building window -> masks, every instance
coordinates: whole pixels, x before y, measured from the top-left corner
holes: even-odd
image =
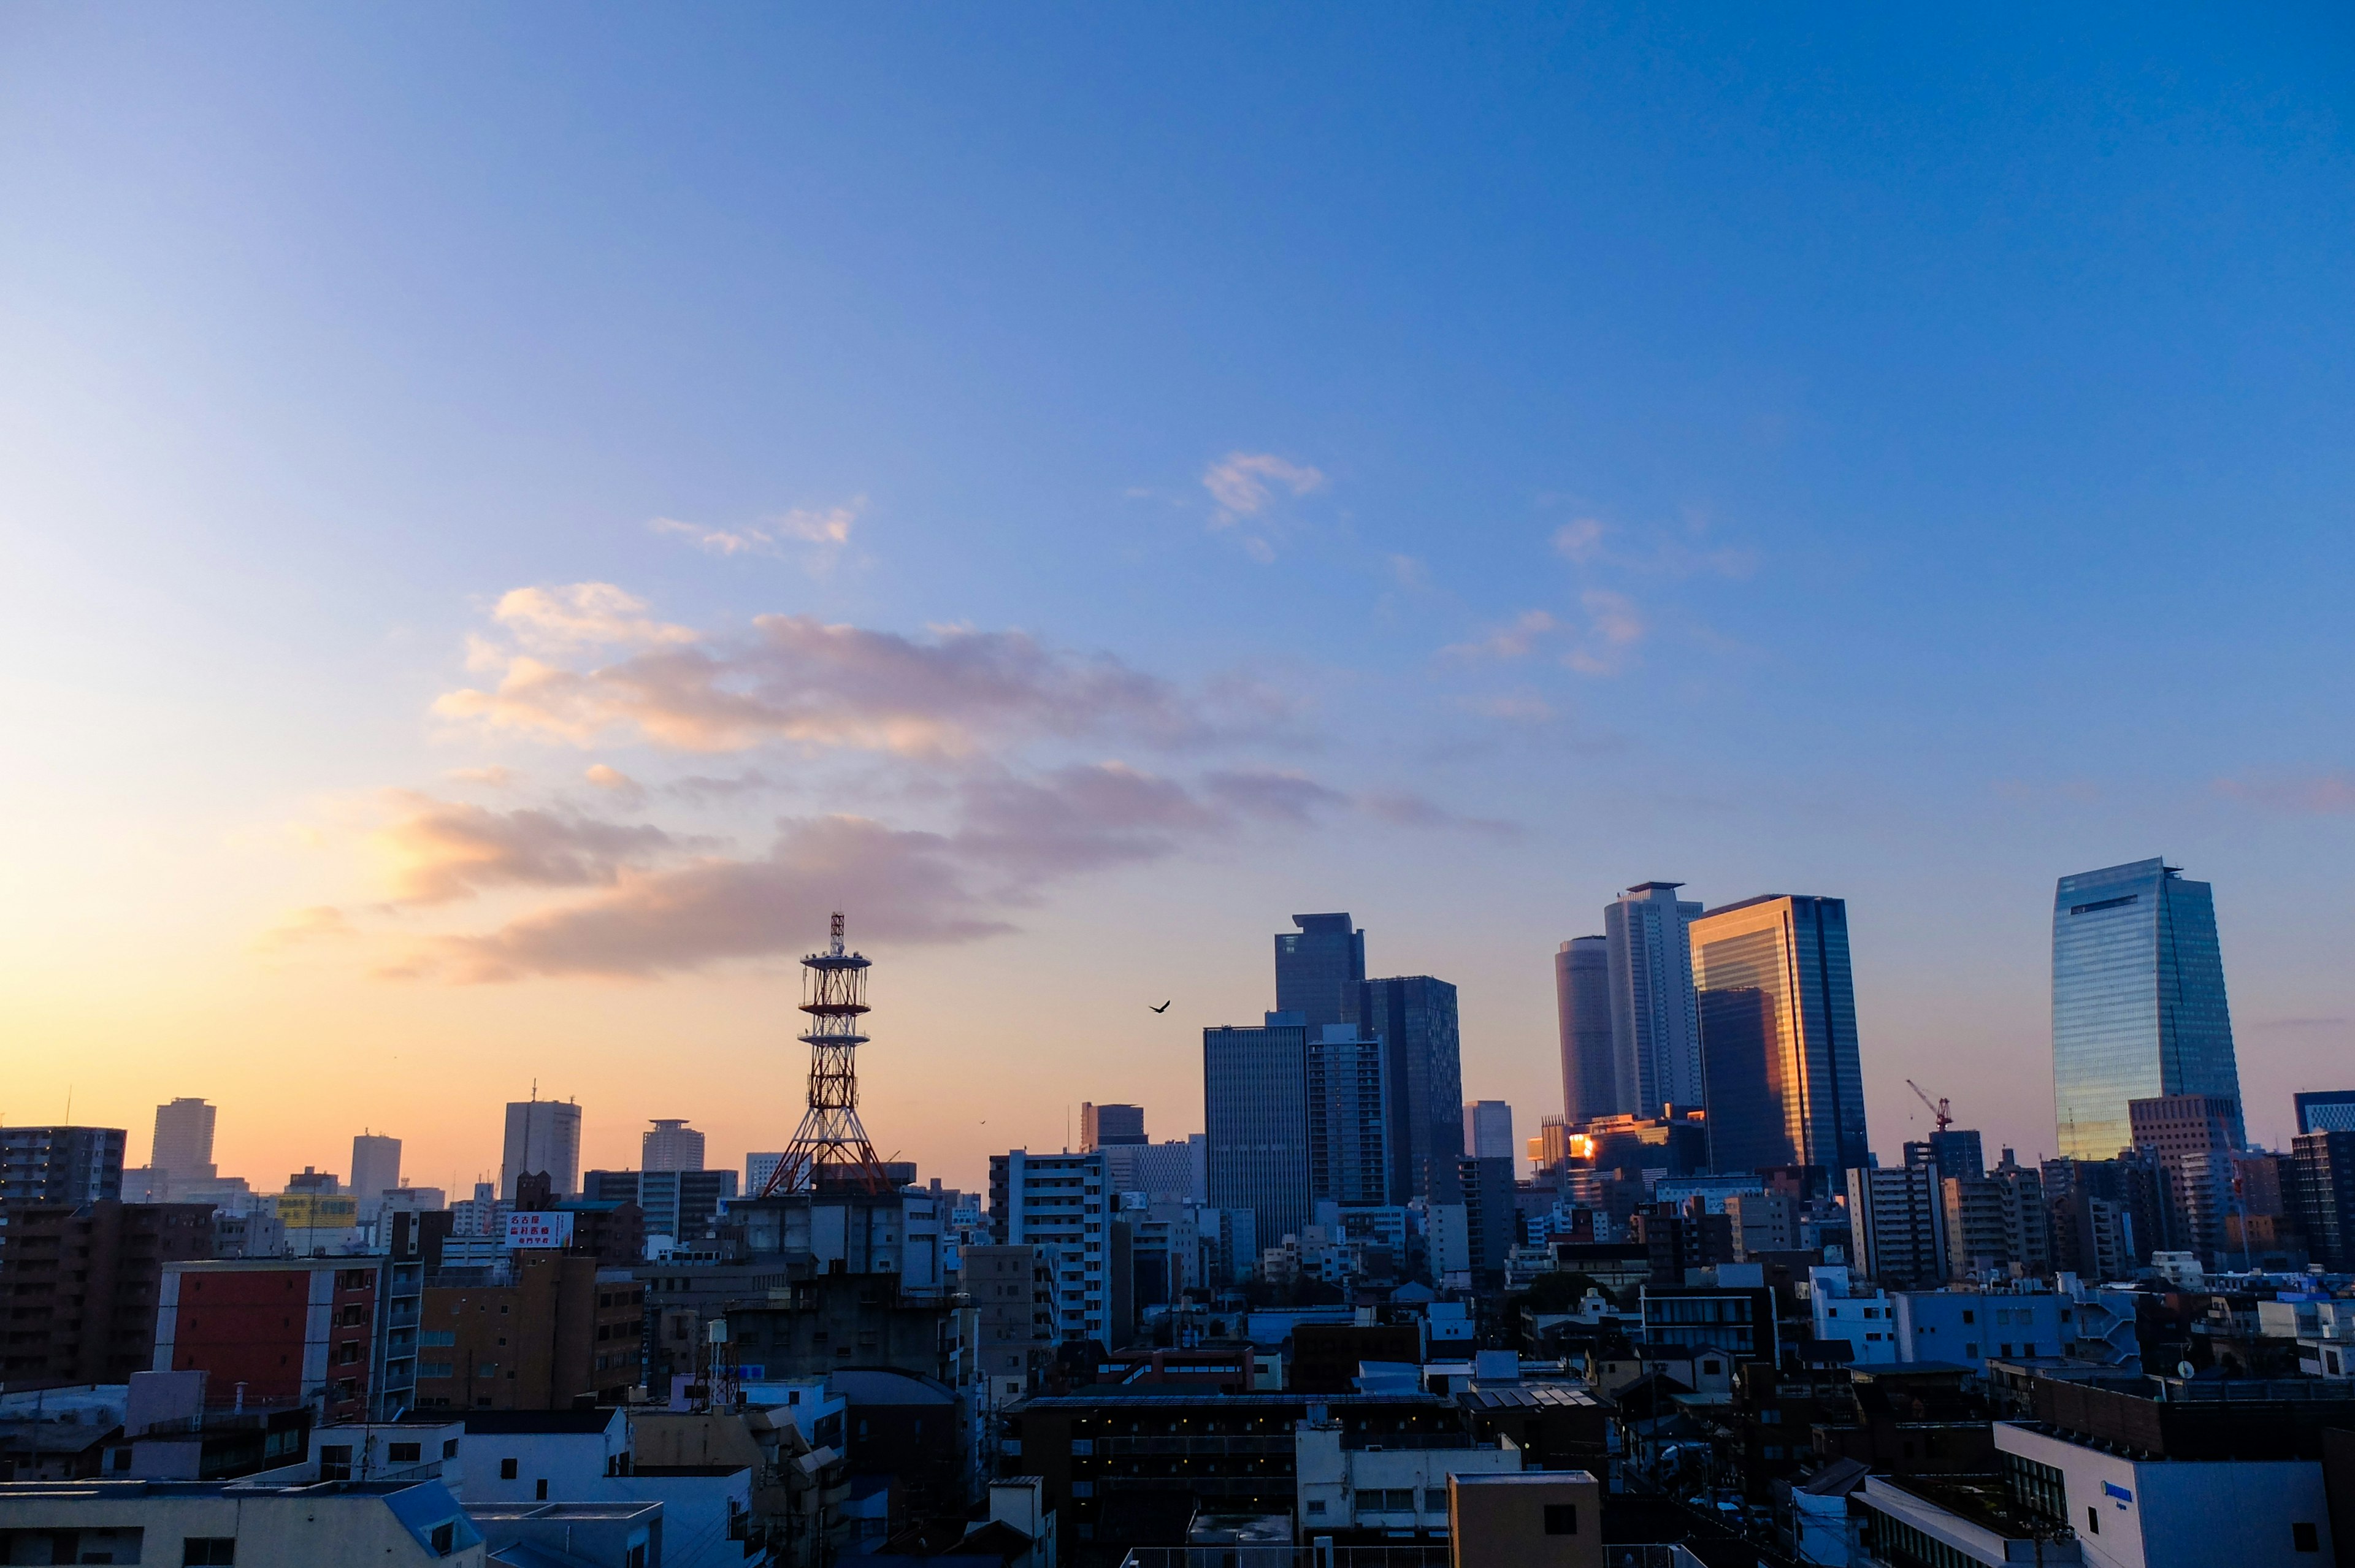
[[[444,1522],[435,1527],[431,1533],[431,1546],[437,1556],[449,1556],[454,1549],[454,1522]]]
[[[500,1478],[505,1479],[515,1479],[518,1477],[519,1470],[519,1461],[512,1456],[500,1460]]]
[[[1327,1512],[1327,1503],[1321,1499],[1312,1499],[1306,1505],[1307,1512],[1311,1515],[1321,1515]]]
[[[389,1445],[389,1460],[395,1464],[413,1464],[421,1461],[421,1445],[417,1443],[395,1443]]]
[[[459,1443],[457,1439],[444,1439],[442,1445],[442,1458],[447,1459],[456,1458],[459,1451]]]
[[[2318,1552],[2318,1531],[2316,1523],[2309,1521],[2293,1521],[2292,1526],[2294,1551],[2302,1553]]]
[[[2088,1525],[2088,1532],[2092,1534],[2100,1534],[2099,1510],[2094,1505],[2088,1505],[2086,1510]]]
[[[1424,1511],[1435,1513],[1444,1513],[1447,1509],[1447,1492],[1444,1486],[1424,1488]]]
[[[1543,1530],[1547,1535],[1573,1535],[1577,1533],[1577,1509],[1574,1504],[1550,1504],[1543,1508]]]
[[[547,1479],[541,1478],[536,1481],[536,1500],[546,1500],[549,1496],[549,1483]]]
[[[184,1568],[193,1565],[235,1564],[235,1538],[208,1537],[186,1537],[184,1541],[182,1562]]]

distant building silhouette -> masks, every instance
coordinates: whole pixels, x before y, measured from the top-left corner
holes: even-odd
[[[1613,1029],[1608,937],[1594,935],[1561,943],[1554,960],[1564,1120],[1573,1124],[1634,1110],[1621,1097]]]

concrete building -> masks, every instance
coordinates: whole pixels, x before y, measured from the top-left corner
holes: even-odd
[[[2327,1130],[2298,1135],[2293,1139],[2294,1196],[2289,1204],[2306,1232],[2313,1259],[2333,1271],[2355,1271],[2355,1131]]]
[[[641,1167],[645,1172],[670,1171],[702,1171],[705,1168],[705,1135],[690,1127],[685,1119],[654,1119],[648,1131],[643,1133]]]
[[[216,1481],[100,1481],[62,1488],[40,1482],[0,1484],[0,1537],[13,1561],[268,1564],[272,1568],[347,1568],[351,1563],[485,1568],[486,1547],[449,1489],[437,1480],[274,1487]],[[56,1556],[59,1541],[70,1541],[71,1557]],[[20,1539],[29,1555],[15,1556]]]
[[[493,1279],[490,1271],[443,1271],[424,1285],[417,1333],[414,1404],[421,1412],[537,1412],[570,1410],[582,1398],[619,1404],[644,1378],[642,1337],[645,1290],[629,1270],[602,1267],[594,1257],[551,1251],[516,1252],[505,1279]]]
[[[1298,932],[1274,936],[1276,1011],[1296,1015],[1312,1036],[1327,1025],[1359,1023],[1361,990],[1367,977],[1364,933],[1346,912],[1293,915]]]
[[[1154,1203],[1208,1204],[1207,1137],[1198,1133],[1183,1140],[1105,1146],[1108,1181],[1114,1190],[1124,1193],[1140,1192]]]
[[[465,1513],[481,1535],[494,1563],[548,1563],[569,1568],[582,1563],[597,1568],[651,1568],[671,1562],[664,1554],[664,1509],[661,1503],[627,1499],[594,1501],[468,1501]]]
[[[1272,1244],[1306,1226],[1312,1217],[1307,1134],[1307,1022],[1301,1013],[1271,1012],[1261,1028],[1213,1027],[1203,1031],[1208,1195],[1212,1208],[1252,1211],[1259,1246]]]
[[[158,1307],[167,1266],[212,1256],[215,1238],[211,1211],[205,1205],[124,1204],[110,1200],[78,1205],[9,1205],[0,1212],[0,1382],[10,1389],[75,1383],[121,1383],[154,1363]]]
[[[1948,1278],[1948,1249],[1945,1205],[1934,1166],[1893,1169],[1852,1168],[1845,1175],[1850,1224],[1864,1273],[1878,1283],[1897,1285],[1934,1285]]]
[[[1509,1159],[1466,1158],[1458,1163],[1458,1180],[1465,1217],[1468,1270],[1478,1277],[1500,1276],[1510,1251],[1519,1241],[1519,1221],[1515,1199],[1514,1162]]]
[[[372,1221],[382,1206],[384,1193],[401,1188],[400,1171],[401,1140],[365,1132],[353,1139],[350,1191],[356,1199],[362,1222]]]
[[[1554,960],[1564,1122],[1572,1125],[1595,1117],[1629,1112],[1633,1107],[1622,1100],[1613,1032],[1608,937],[1597,934],[1561,943]]]
[[[1346,1431],[1341,1422],[1312,1413],[1295,1428],[1294,1465],[1297,1488],[1296,1540],[1303,1545],[1328,1536],[1336,1546],[1365,1544],[1394,1548],[1444,1542],[1449,1516],[1450,1477],[1520,1474],[1522,1452],[1508,1441],[1479,1442],[1468,1431],[1447,1435],[1431,1445],[1404,1446],[1382,1443],[1378,1436]]]
[[[1511,1106],[1506,1102],[1484,1100],[1466,1104],[1461,1108],[1465,1157],[1518,1161],[1521,1153],[1514,1141]]]
[[[737,1173],[732,1169],[706,1170],[699,1168],[650,1168],[641,1171],[591,1170],[583,1176],[583,1197],[591,1200],[634,1202],[643,1211],[644,1235],[667,1237],[677,1245],[687,1246],[704,1240],[715,1231],[723,1206],[738,1198]]]
[[[777,1259],[805,1253],[815,1269],[852,1274],[886,1273],[898,1276],[901,1293],[917,1297],[939,1297],[948,1286],[939,1200],[927,1189],[910,1185],[871,1195],[854,1186],[832,1186],[815,1193],[806,1190],[730,1201],[719,1227],[722,1242],[741,1249],[738,1255],[751,1259]]]
[[[1447,1481],[1449,1538],[1452,1568],[1487,1568],[1491,1564],[1513,1563],[1518,1568],[1602,1568],[1606,1560],[1603,1539],[1603,1488],[1593,1474],[1582,1469],[1510,1474],[1450,1475]],[[1661,1563],[1673,1565],[1676,1547],[1638,1549],[1659,1553]]]
[[[1081,1109],[1082,1151],[1088,1152],[1117,1146],[1136,1146],[1147,1143],[1143,1107],[1134,1105],[1082,1104]]]
[[[419,1262],[383,1255],[171,1263],[165,1265],[156,1312],[152,1367],[158,1371],[204,1371],[213,1400],[240,1399],[250,1407],[313,1403],[326,1422],[379,1419],[415,1403],[422,1267]]]
[[[126,1134],[121,1129],[60,1125],[0,1127],[0,1206],[21,1204],[81,1204],[121,1200]]]
[[[960,1288],[979,1317],[975,1374],[982,1383],[986,1409],[1003,1408],[1035,1391],[1051,1360],[1058,1338],[1052,1300],[1058,1255],[1035,1243],[971,1246],[963,1250]]]
[[[581,1111],[577,1103],[532,1101],[506,1104],[503,1157],[498,1198],[509,1202],[516,1200],[517,1178],[527,1171],[547,1173],[555,1196],[569,1197],[579,1194]]]
[[[991,1230],[997,1246],[1039,1246],[1051,1256],[1054,1278],[1050,1305],[1054,1337],[1059,1340],[1092,1339],[1110,1348],[1125,1341],[1113,1338],[1118,1295],[1125,1296],[1126,1281],[1116,1279],[1112,1257],[1113,1213],[1108,1190],[1105,1153],[1038,1154],[1018,1150],[991,1158]]]
[[[217,1109],[200,1097],[179,1097],[155,1108],[149,1167],[165,1173],[167,1197],[175,1184],[183,1189],[191,1183],[210,1182],[218,1178],[213,1154]]]

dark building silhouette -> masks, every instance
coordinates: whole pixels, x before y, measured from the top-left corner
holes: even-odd
[[[1608,939],[1599,934],[1563,942],[1554,956],[1564,1120],[1572,1125],[1632,1109],[1621,1102],[1614,1043]]]
[[[1425,975],[1373,979],[1360,986],[1359,1028],[1384,1042],[1394,1203],[1420,1197],[1437,1201],[1452,1200],[1455,1163],[1465,1154],[1462,1145],[1460,1041],[1455,986]]]
[[[1365,938],[1347,912],[1294,915],[1298,933],[1275,935],[1276,1012],[1298,1014],[1313,1039],[1324,1026],[1358,1022],[1361,987],[1366,978]]]

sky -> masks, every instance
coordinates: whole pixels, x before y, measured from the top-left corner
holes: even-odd
[[[115,9],[19,5],[0,20],[0,1120],[126,1125],[136,1161],[160,1100],[213,1099],[221,1168],[273,1190],[286,1170],[343,1170],[363,1128],[400,1136],[411,1180],[461,1189],[496,1167],[503,1101],[578,1098],[587,1165],[630,1166],[647,1118],[689,1116],[720,1164],[784,1143],[802,1105],[798,964],[837,908],[874,965],[861,1109],[879,1151],[970,1189],[993,1151],[1064,1147],[1082,1101],[1141,1103],[1156,1137],[1200,1128],[1199,1030],[1273,1006],[1271,938],[1298,912],[1353,912],[1376,974],[1433,973],[1460,987],[1465,1095],[1510,1101],[1524,1134],[1561,1104],[1550,956],[1626,884],[1671,879],[1710,905],[1775,891],[1847,899],[1871,1134],[1884,1158],[1929,1125],[1909,1078],[2022,1158],[2052,1152],[2049,955],[2054,878],[2156,854],[2213,883],[2252,1136],[2286,1144],[2292,1092],[2355,1083],[2355,762],[2350,745],[2355,384],[2354,24],[2343,9],[1552,7],[235,7]]]

